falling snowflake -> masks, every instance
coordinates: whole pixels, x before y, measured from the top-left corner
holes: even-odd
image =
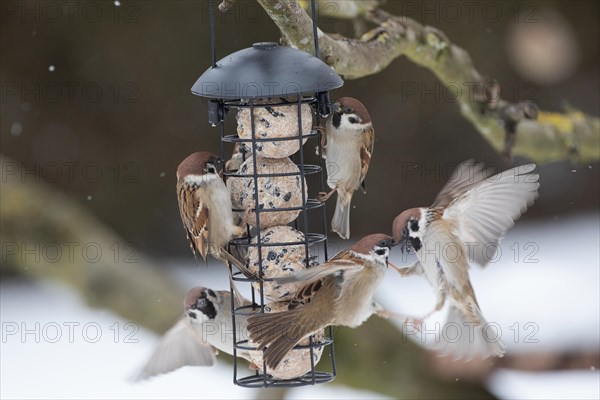
[[[14,136],[19,136],[22,134],[23,128],[22,124],[18,122],[14,122],[11,127],[10,129],[10,133]]]
[[[48,68],[48,69],[50,72],[54,72],[55,71],[55,67],[54,65],[50,65]]]

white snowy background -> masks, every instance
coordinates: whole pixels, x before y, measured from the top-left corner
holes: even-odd
[[[130,379],[151,353],[159,337],[144,329],[136,331],[117,315],[104,310],[89,308],[71,289],[51,283],[18,283],[12,281],[1,283],[0,302],[2,329],[0,373],[0,398],[5,399],[26,399],[37,398],[68,399],[117,398],[122,399],[253,398],[257,391],[233,386],[230,365],[220,362],[213,368],[184,368],[142,383],[131,383]],[[558,351],[578,350],[597,351],[600,346],[600,216],[593,214],[548,221],[519,224],[510,231],[502,243],[502,257],[484,270],[471,268],[471,277],[480,305],[487,319],[498,324],[509,352]],[[499,370],[487,382],[488,388],[498,397],[508,399],[600,399],[600,372],[596,363],[585,370],[540,373]],[[402,278],[391,269],[378,294],[378,300],[393,311],[416,315],[426,312],[434,305],[434,297],[426,282],[418,277]],[[292,389],[287,399],[312,398],[367,399],[387,398],[377,393],[359,391],[334,384]],[[201,273],[202,285],[217,289],[225,287],[225,271],[211,268]],[[201,272],[189,266],[181,266],[175,273],[186,289],[196,284]],[[523,330],[526,323],[536,324],[537,330],[530,339],[537,342],[525,343],[524,336],[533,330]],[[396,265],[408,264],[397,251],[392,260]],[[519,341],[514,338],[515,323],[519,323]],[[442,321],[443,312],[426,322]],[[515,263],[515,242],[520,249]],[[533,242],[537,247],[523,248]]]

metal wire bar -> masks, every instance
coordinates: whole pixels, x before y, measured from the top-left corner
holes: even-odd
[[[311,0],[311,9],[313,25],[313,35],[315,50],[315,56],[320,59],[320,53],[318,36],[318,32],[317,19],[318,17],[316,0]]]
[[[212,67],[216,67],[216,48],[215,41],[216,41],[215,37],[216,33],[215,22],[215,17],[214,0],[209,0],[209,13],[210,35],[210,45],[211,49]]]
[[[325,257],[327,261],[327,213],[323,212],[323,233],[311,233],[309,227],[308,212],[313,209],[325,208],[325,204],[307,196],[305,177],[314,174],[318,174],[322,192],[324,188],[324,169],[322,157],[322,148],[321,133],[317,131],[303,132],[301,108],[303,104],[316,104],[317,98],[297,96],[295,103],[285,99],[274,100],[268,103],[269,108],[294,104],[298,109],[298,135],[287,138],[276,138],[280,140],[298,140],[301,150],[294,155],[299,171],[292,173],[258,173],[257,146],[262,142],[276,141],[256,137],[255,116],[255,108],[266,106],[263,102],[257,104],[253,101],[230,101],[224,106],[234,108],[249,108],[250,114],[251,138],[242,139],[235,135],[225,135],[223,124],[221,138],[222,143],[251,143],[253,151],[243,152],[243,158],[252,157],[254,172],[244,174],[223,172],[227,179],[251,178],[254,183],[254,200],[255,206],[251,211],[256,217],[256,226],[253,230],[248,227],[246,236],[230,240],[229,246],[239,250],[256,248],[258,252],[258,279],[249,279],[239,272],[233,272],[233,281],[258,283],[258,297],[252,285],[252,305],[232,307],[232,316],[235,326],[235,318],[252,314],[260,307],[260,312],[265,312],[264,282],[273,281],[264,276],[262,250],[264,246],[275,247],[300,245],[304,246],[306,255],[306,266],[309,267],[313,257],[311,253],[312,246],[323,244]],[[326,337],[318,341],[313,336],[309,337],[309,344],[294,346],[296,350],[310,350],[311,370],[303,376],[298,378],[285,380],[275,379],[268,374],[264,364],[262,369],[249,376],[238,378],[237,359],[234,359],[234,380],[237,385],[248,387],[300,386],[331,381],[335,376],[335,366],[334,353],[330,351],[332,362],[332,372],[315,371],[315,350],[333,345],[332,329]],[[301,184],[302,202],[300,206],[268,209],[260,209],[259,179],[272,179],[299,175]],[[303,239],[290,242],[274,242],[263,245],[260,226],[260,217],[263,212],[277,212],[280,211],[299,211],[303,215],[295,221],[302,220]],[[318,140],[319,165],[305,164],[303,149],[305,140],[311,138]],[[233,332],[235,341],[234,351],[247,350],[257,350],[255,346],[250,345],[247,340],[238,340],[238,330],[236,325]],[[243,212],[247,210],[234,208],[233,212]]]

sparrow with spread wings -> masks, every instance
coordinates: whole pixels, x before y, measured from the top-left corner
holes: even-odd
[[[471,358],[475,355],[486,357],[491,355],[500,356],[504,353],[504,345],[497,339],[485,334],[486,322],[482,314],[469,278],[468,270],[470,261],[485,267],[492,259],[499,242],[506,232],[538,196],[539,175],[531,173],[535,168],[534,164],[520,166],[487,178],[482,164],[467,161],[459,165],[453,175],[430,207],[412,208],[401,213],[393,220],[393,238],[403,251],[414,250],[418,259],[412,266],[398,269],[404,275],[424,275],[437,293],[437,303],[433,312],[441,309],[448,299],[451,307],[445,324],[456,324],[461,330],[460,338],[453,342],[441,343],[443,351],[458,358]]]
[[[167,373],[185,366],[211,366],[215,364],[217,354],[219,350],[229,354],[233,354],[233,326],[231,310],[231,295],[229,291],[214,291],[210,289],[201,287],[195,287],[188,292],[184,300],[185,316],[171,328],[160,340],[149,359],[134,380],[143,380],[161,374]],[[247,315],[238,315],[236,319],[237,341],[247,340]],[[251,370],[258,368],[251,362],[249,351],[239,348],[236,355],[249,361]],[[251,304],[242,297],[234,286],[235,307]]]
[[[268,314],[257,313],[248,318],[248,329],[250,340],[258,344],[257,349],[267,348],[263,355],[268,368],[275,369],[291,349],[302,339],[329,325],[338,325],[357,327],[374,314],[387,318],[387,313],[373,300],[374,292],[381,282],[387,269],[387,260],[393,241],[391,237],[383,234],[373,234],[363,238],[350,248],[339,253],[327,262],[315,267],[275,280],[282,283],[299,282],[303,284],[290,304],[288,311]]]

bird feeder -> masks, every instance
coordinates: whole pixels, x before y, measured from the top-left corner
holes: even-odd
[[[234,283],[251,285],[252,305],[236,307],[232,301],[234,348],[234,384],[247,387],[299,386],[328,382],[334,379],[336,372],[332,329],[313,335],[295,347],[274,371],[270,371],[262,361],[262,350],[244,338],[236,321],[240,316],[260,312],[284,312],[296,289],[293,285],[278,285],[272,279],[317,264],[317,254],[323,254],[323,261],[327,261],[327,214],[325,204],[309,196],[306,176],[317,175],[318,189],[311,192],[325,191],[324,162],[322,156],[321,131],[311,129],[329,114],[329,91],[343,86],[343,80],[319,58],[315,3],[311,1],[316,56],[271,42],[258,43],[216,61],[215,44],[214,3],[210,0],[210,18],[212,65],[193,85],[191,93],[208,99],[208,122],[220,130],[222,161],[229,159],[226,147],[236,146],[240,164],[224,172],[224,178],[231,192],[234,211],[239,216],[245,215],[248,223],[245,236],[233,239],[228,246],[231,253],[239,255],[257,275],[258,279],[249,279],[237,271],[232,271]],[[303,148],[305,143],[313,140],[317,146],[320,163],[313,165],[305,163]],[[241,350],[250,352],[255,371],[247,370],[236,356]],[[331,365],[326,373],[314,368],[327,348]],[[225,118],[237,111],[237,133],[225,131]],[[309,225],[308,212],[320,212],[322,220],[317,233]],[[251,372],[240,377],[241,368]]]

